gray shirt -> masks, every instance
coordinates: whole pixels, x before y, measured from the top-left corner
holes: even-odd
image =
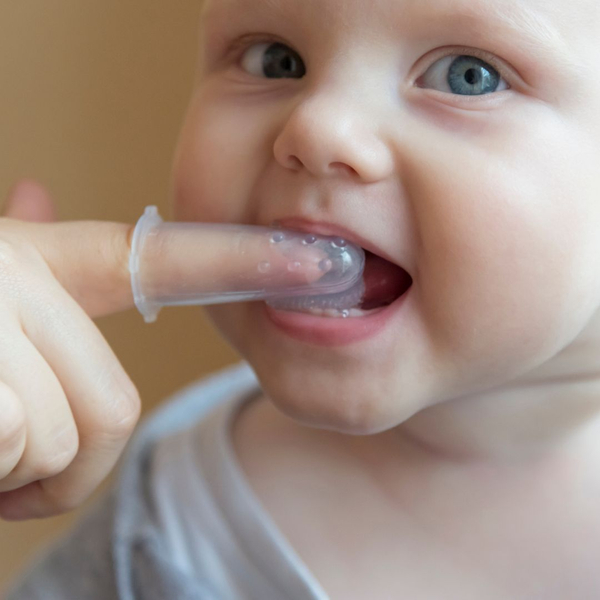
[[[250,366],[242,363],[181,391],[141,424],[129,444],[113,487],[70,532],[40,554],[7,595],[5,600],[86,600],[91,599],[148,600],[326,600],[327,596],[263,508],[248,484],[236,459],[231,440],[231,424],[238,411],[261,392]]]

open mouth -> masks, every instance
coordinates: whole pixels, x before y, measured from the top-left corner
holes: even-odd
[[[406,292],[412,286],[412,277],[402,267],[368,251],[364,251],[366,259],[363,276],[365,291],[361,302],[358,308],[363,311],[374,310],[391,304]]]
[[[389,306],[406,293],[411,286],[413,281],[409,273],[399,266],[365,249],[365,266],[362,279],[357,285],[345,292],[326,296],[283,299],[268,303],[279,310],[307,313],[312,315],[333,318],[363,317]]]

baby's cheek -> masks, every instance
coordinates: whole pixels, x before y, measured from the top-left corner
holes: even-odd
[[[524,168],[507,169],[511,161],[490,163],[472,171],[483,175],[480,186],[455,181],[445,200],[424,224],[425,246],[422,283],[423,319],[438,352],[451,359],[459,374],[490,383],[497,377],[515,376],[530,369],[553,356],[574,338],[592,315],[598,301],[598,286],[591,277],[590,260],[599,267],[597,258],[592,259],[592,247],[597,245],[588,221],[586,189],[565,180],[564,164],[547,164],[549,171],[524,158]]]
[[[244,329],[245,313],[247,310],[247,304],[227,304],[225,305],[214,305],[205,307],[204,312],[229,344],[238,352],[245,356],[247,343],[244,339]]]
[[[200,95],[192,102],[181,133],[173,167],[173,202],[175,217],[182,220],[221,221],[243,222],[257,174],[260,172],[257,147],[260,143],[249,129],[248,125],[236,111]]]

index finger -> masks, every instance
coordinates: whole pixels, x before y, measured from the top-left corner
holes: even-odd
[[[286,296],[334,293],[349,288],[360,276],[364,262],[363,250],[336,238],[249,225],[188,223],[164,223],[152,206],[136,226],[104,222],[70,222],[54,224],[26,224],[30,228],[36,228],[35,243],[57,279],[91,317],[95,317],[132,307],[136,297],[138,307],[145,317],[165,305],[204,304],[263,299]],[[146,304],[152,304],[154,308],[146,310]]]
[[[28,229],[23,233],[32,241],[57,280],[85,311],[90,317],[97,317],[125,310],[134,306],[129,267],[130,244],[134,229],[132,225],[112,222],[90,221],[74,221],[48,224],[29,223],[17,225]]]
[[[154,207],[148,207],[135,232],[132,244],[132,265],[134,294],[137,305],[147,321],[153,321],[162,306],[182,304],[209,304],[335,293],[349,288],[361,276],[365,253],[361,249],[341,239],[261,226],[220,223],[164,223]]]

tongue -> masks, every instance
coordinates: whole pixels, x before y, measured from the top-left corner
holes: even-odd
[[[364,273],[365,291],[360,308],[364,310],[369,310],[390,304],[404,293],[410,286],[412,280],[409,274],[402,268],[380,257],[369,252],[366,252],[366,259]]]

